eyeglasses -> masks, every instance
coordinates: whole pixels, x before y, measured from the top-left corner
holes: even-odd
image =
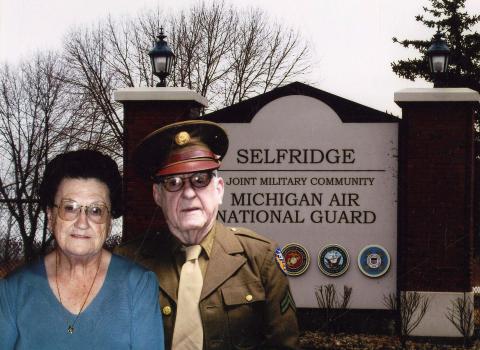
[[[109,215],[109,210],[106,204],[100,203],[94,203],[87,205],[81,205],[75,201],[69,200],[61,200],[60,204],[54,204],[54,207],[58,208],[58,214],[61,219],[68,221],[72,221],[76,220],[79,216],[83,207],[85,213],[89,220],[95,223],[100,224],[105,223]]]
[[[207,172],[200,172],[194,173],[190,175],[176,175],[164,177],[157,178],[156,182],[161,184],[166,191],[171,192],[178,192],[183,188],[185,183],[188,178],[191,186],[196,189],[203,188],[209,185],[213,176],[215,175],[213,171],[209,171]]]

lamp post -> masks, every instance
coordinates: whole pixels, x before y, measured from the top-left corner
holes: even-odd
[[[433,79],[434,87],[438,87],[445,86],[446,82],[446,76],[449,62],[450,50],[445,40],[442,39],[442,35],[439,30],[433,37],[432,43],[428,50],[426,54],[428,59],[430,69]]]
[[[158,39],[156,42],[154,47],[148,52],[149,56],[150,56],[153,74],[159,77],[160,81],[156,86],[159,87],[166,87],[166,77],[170,75],[173,64],[175,57],[173,52],[164,39],[166,38],[163,31],[163,27],[160,28],[160,33],[157,37]]]

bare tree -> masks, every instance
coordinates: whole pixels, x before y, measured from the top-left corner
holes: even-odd
[[[419,325],[425,314],[430,304],[430,300],[428,296],[422,295],[416,291],[402,291],[399,297],[394,293],[389,294],[388,296],[384,296],[384,305],[390,309],[399,313],[400,325],[400,339],[402,348],[406,349],[406,342],[407,338],[415,328]]]
[[[447,318],[456,328],[462,335],[464,344],[462,345],[465,347],[469,345],[474,328],[474,307],[472,298],[468,298],[467,293],[463,293],[463,297],[456,298],[456,300],[452,302],[452,307],[448,309],[446,316]]]
[[[181,86],[186,86],[197,91],[208,98],[212,105],[211,109],[222,108],[288,83],[295,79],[302,79],[309,69],[309,47],[301,38],[299,33],[288,28],[284,25],[272,22],[263,10],[257,9],[240,10],[223,2],[208,4],[202,2],[187,11],[183,11],[170,22],[172,48],[177,52],[177,61],[174,69],[173,84]]]
[[[123,151],[121,147],[123,143],[123,132],[122,117],[119,111],[121,106],[112,100],[112,92],[118,85],[117,80],[121,81],[126,77],[115,73],[109,60],[114,60],[119,66],[122,62],[121,55],[115,55],[109,54],[112,49],[109,45],[110,26],[112,22],[108,21],[105,23],[99,24],[89,29],[78,29],[70,32],[69,37],[64,46],[65,53],[64,66],[68,73],[64,78],[64,82],[69,84],[70,92],[73,96],[76,96],[75,103],[82,128],[82,136],[79,141],[82,146],[102,149],[118,158],[123,157]]]
[[[299,79],[308,71],[309,67],[307,60],[309,53],[308,46],[301,41],[299,34],[278,23],[272,25],[268,23],[268,19],[264,12],[257,9],[252,9],[244,13],[237,25],[235,40],[231,52],[232,68],[225,77],[223,86],[224,96],[223,105],[229,105],[239,102],[256,94],[262,93],[290,82],[294,79]]]
[[[332,284],[328,284],[326,285],[322,285],[315,288],[315,294],[319,308],[323,309],[325,316],[324,326],[328,332],[334,331],[334,327],[337,320],[346,314],[347,310],[350,300],[352,292],[352,288],[344,285],[344,290],[343,295],[339,296],[334,285]]]
[[[61,78],[64,73],[60,60],[53,54],[37,55],[33,60],[20,64],[15,70],[6,65],[0,71],[0,200],[7,208],[23,241],[24,256],[28,261],[47,247],[51,238],[45,226],[41,210],[38,204],[36,190],[40,181],[44,166],[50,155],[70,147],[75,132],[68,127],[73,120],[67,117],[69,106],[62,97],[65,92]],[[35,238],[39,239],[39,249],[35,249],[36,245]]]
[[[177,60],[174,68],[173,85],[186,86],[205,96],[214,104],[227,105],[220,99],[219,88],[220,82],[233,68],[230,56],[233,49],[237,35],[236,31],[239,21],[239,12],[232,7],[227,7],[224,2],[213,2],[208,5],[202,2],[192,7],[189,11],[183,11],[173,18],[169,25],[172,33],[172,46],[177,55]]]
[[[13,224],[14,226],[13,218],[8,212],[8,210],[4,209],[2,204],[0,208],[0,222],[3,222],[2,229],[3,233],[0,239],[0,262],[8,263],[13,260],[17,260],[21,256],[21,252],[18,251],[16,241],[13,235]]]
[[[67,81],[75,95],[79,111],[85,131],[85,144],[103,149],[120,160],[122,156],[123,131],[121,105],[112,100],[113,90],[124,87],[155,86],[147,53],[153,46],[162,24],[166,27],[167,40],[177,56],[170,80],[170,85],[187,87],[205,95],[210,102],[210,110],[224,107],[295,80],[302,79],[309,68],[309,49],[298,33],[280,24],[273,23],[264,12],[257,9],[240,10],[221,1],[209,3],[201,2],[195,4],[189,9],[164,17],[160,10],[141,13],[135,17],[116,19],[110,17],[88,28],[76,28],[69,33],[64,43],[65,63],[69,73]]]

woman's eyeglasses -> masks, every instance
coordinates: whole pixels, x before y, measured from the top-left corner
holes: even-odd
[[[199,172],[187,175],[176,175],[157,178],[156,182],[162,185],[164,189],[170,192],[177,192],[181,190],[184,186],[185,182],[188,180],[193,188],[197,189],[207,187],[211,181],[211,180],[214,175],[214,171],[210,171],[206,172]]]
[[[88,219],[95,223],[100,224],[105,223],[109,215],[109,210],[106,204],[100,203],[94,203],[87,205],[81,205],[75,201],[69,200],[61,200],[60,204],[54,204],[54,207],[58,208],[58,214],[61,219],[68,221],[74,221],[79,217],[82,207]]]

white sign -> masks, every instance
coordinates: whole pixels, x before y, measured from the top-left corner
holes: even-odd
[[[291,243],[301,244],[311,257],[310,265],[304,273],[289,277],[293,295],[298,307],[318,307],[314,289],[320,285],[334,284],[338,293],[342,294],[344,285],[353,287],[350,307],[366,309],[385,309],[383,297],[396,292],[397,186],[398,123],[343,123],[334,110],[320,100],[302,95],[294,95],[279,98],[269,103],[258,112],[250,123],[221,123],[228,133],[230,142],[229,150],[222,164],[221,173],[226,185],[224,200],[219,212],[219,218],[229,226],[244,226],[273,239],[282,247]],[[370,277],[361,272],[357,262],[359,253],[368,245],[379,245],[388,251],[390,260],[389,270],[378,278]],[[348,269],[343,273],[324,274],[318,266],[318,256],[323,247],[331,244],[340,246],[347,251],[350,258]],[[369,260],[380,265],[378,257],[387,255],[377,255]],[[333,255],[324,252],[322,259]]]

